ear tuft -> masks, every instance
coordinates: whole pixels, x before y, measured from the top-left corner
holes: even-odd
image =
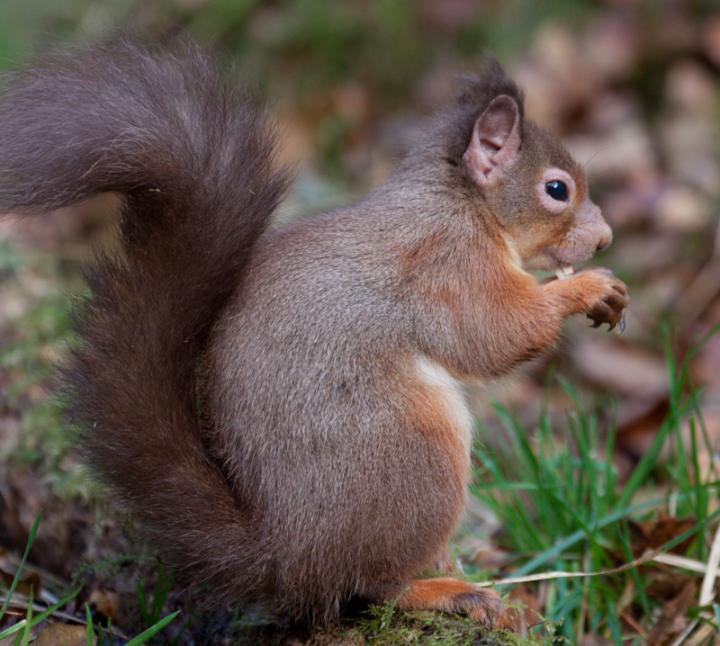
[[[463,156],[463,161],[471,177],[481,186],[490,186],[496,183],[516,161],[521,141],[521,125],[522,119],[520,107],[514,98],[504,93],[493,99],[485,110],[476,120],[469,143]]]
[[[514,99],[519,106],[521,116],[523,116],[523,104],[524,98],[522,92],[511,78],[507,75],[497,59],[491,56],[485,56],[484,62],[477,74],[465,74],[460,77],[461,85],[457,101],[459,105],[475,107],[486,105],[495,97],[502,95],[507,95]]]

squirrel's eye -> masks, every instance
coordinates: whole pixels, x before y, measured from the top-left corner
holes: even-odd
[[[553,180],[545,183],[545,190],[548,195],[555,200],[565,202],[567,202],[569,198],[567,186],[563,181],[557,180]]]

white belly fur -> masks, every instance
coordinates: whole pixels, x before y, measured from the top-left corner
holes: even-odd
[[[474,421],[466,402],[461,383],[456,379],[442,366],[423,355],[417,355],[415,362],[417,373],[422,382],[433,388],[444,404],[448,418],[456,429],[468,455],[471,449]]]

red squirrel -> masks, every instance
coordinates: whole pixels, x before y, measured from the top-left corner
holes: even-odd
[[[47,212],[108,190],[122,194],[121,253],[100,258],[90,277],[91,294],[78,317],[79,344],[63,374],[72,389],[86,460],[135,515],[165,558],[194,581],[205,582],[228,604],[263,598],[289,617],[322,621],[337,615],[349,599],[395,600],[399,608],[459,612],[488,625],[502,624],[503,608],[497,593],[454,577],[417,578],[441,558],[463,510],[470,473],[471,419],[460,384],[502,376],[554,343],[567,316],[586,313],[597,324],[619,325],[628,302],[626,286],[606,269],[569,270],[611,243],[611,231],[590,197],[584,171],[553,136],[524,117],[522,93],[496,62],[489,61],[478,76],[464,78],[458,97],[433,120],[387,181],[354,205],[273,228],[269,222],[288,185],[290,173],[276,164],[277,141],[267,116],[219,74],[209,57],[190,44],[158,50],[126,42],[57,54],[7,79],[0,100],[0,210],[19,214]],[[559,270],[564,277],[541,283],[528,271]]]

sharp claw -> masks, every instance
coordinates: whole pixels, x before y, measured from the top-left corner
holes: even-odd
[[[626,326],[625,317],[625,316],[623,312],[619,321],[618,326],[618,334],[620,334],[624,332]]]

